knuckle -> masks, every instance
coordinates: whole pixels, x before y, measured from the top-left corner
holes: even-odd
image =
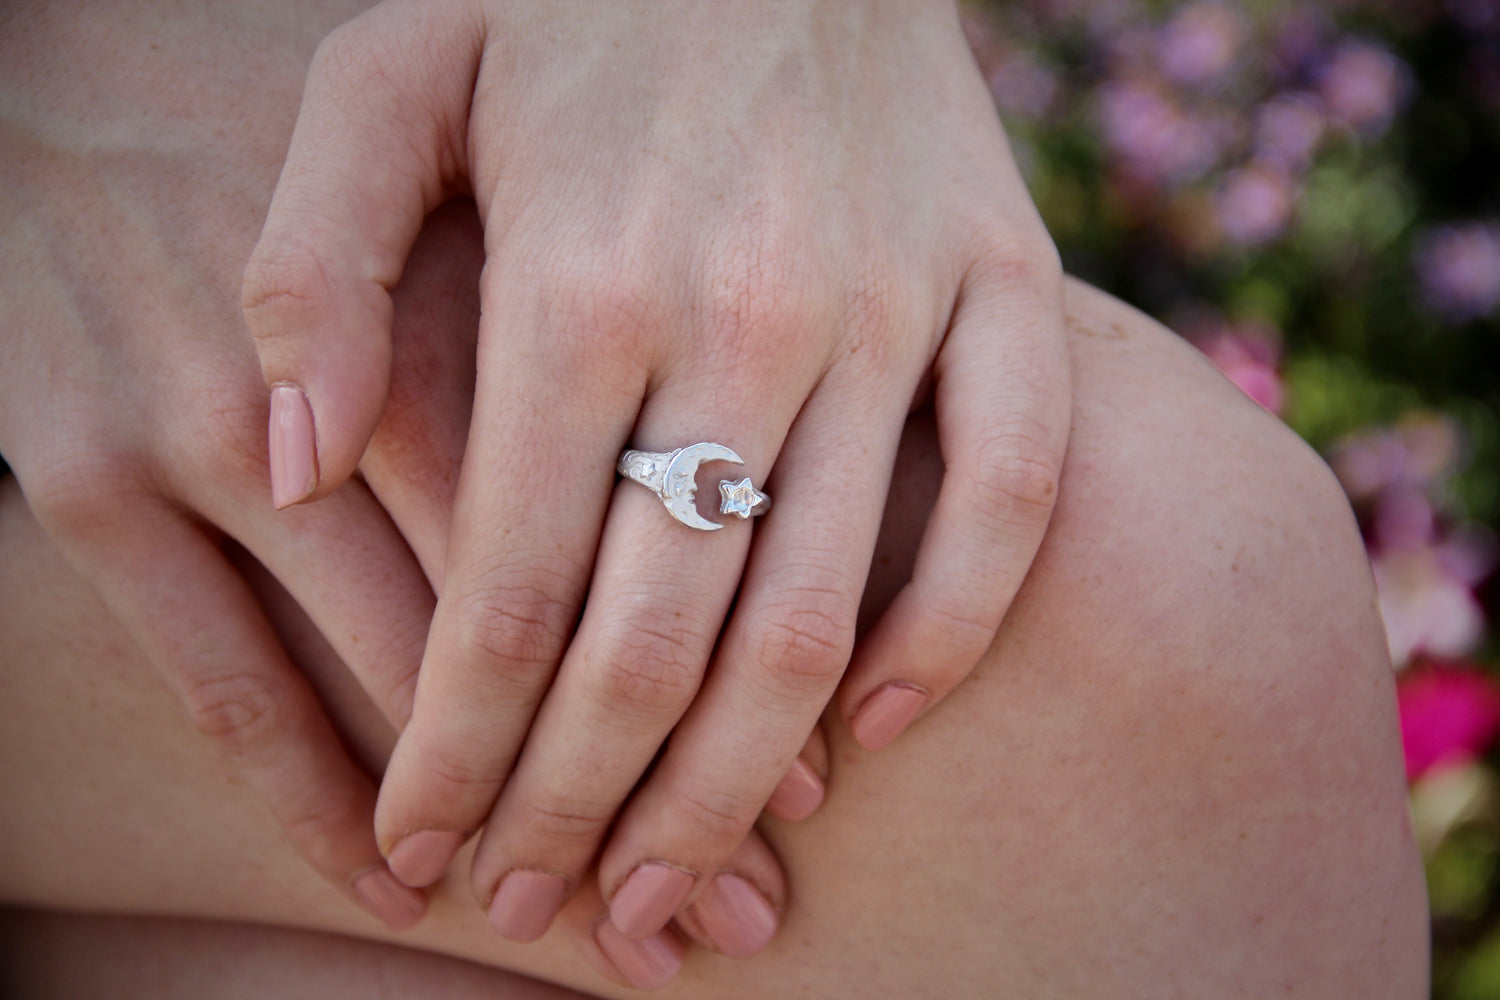
[[[121,499],[137,492],[142,472],[129,457],[119,453],[60,443],[40,465],[27,469],[23,480],[27,502],[50,531],[68,538],[89,537],[114,525],[125,506]]]
[[[504,764],[474,753],[470,747],[451,745],[445,741],[425,742],[419,753],[422,764],[423,780],[438,788],[459,789],[489,789],[499,781]]]
[[[265,393],[258,383],[226,374],[220,377],[209,378],[184,389],[186,408],[195,418],[172,431],[176,453],[183,457],[193,479],[214,489],[228,488],[238,493],[267,483],[268,459],[266,433],[267,418]],[[190,488],[185,481],[177,485],[184,493]]]
[[[445,120],[454,131],[448,100],[453,92],[444,86],[453,76],[448,70],[455,56],[450,31],[450,14],[457,13],[458,5],[426,4],[408,4],[402,31],[392,31],[370,12],[350,19],[326,35],[315,51],[310,64],[304,94],[304,106],[336,107],[341,114],[349,114],[352,109],[378,114],[381,119],[408,133],[436,119]],[[452,146],[436,151],[444,163],[444,177],[454,174],[463,160],[458,148]]]
[[[601,643],[590,655],[586,676],[591,677],[590,693],[600,706],[631,719],[642,718],[654,721],[675,718],[695,694],[700,678],[700,665],[691,652],[699,644],[689,627],[636,622]]]
[[[791,344],[831,318],[815,316],[805,268],[801,267],[783,239],[763,232],[738,247],[730,257],[709,273],[703,308],[705,325],[724,353],[725,362],[739,365],[755,362],[785,366],[785,357],[770,348]]]
[[[759,815],[765,803],[753,801],[744,794],[731,790],[716,791],[700,788],[686,788],[678,790],[675,808],[679,822],[693,836],[707,843],[731,849],[742,840]]]
[[[281,826],[300,853],[321,870],[342,876],[350,873],[334,870],[350,836],[366,836],[367,821],[366,808],[358,796],[349,792],[332,792],[310,797],[294,810],[279,817]]]
[[[631,264],[629,253],[609,256],[600,251],[583,251],[569,262],[556,261],[549,269],[549,278],[539,292],[540,325],[553,335],[553,342],[582,361],[600,359],[640,363],[643,351],[664,329],[663,292],[646,267]]]
[[[290,711],[285,694],[268,678],[261,674],[241,672],[190,680],[183,688],[182,699],[191,720],[197,729],[223,747],[236,759],[253,755],[269,746],[285,730]]]
[[[376,695],[381,699],[379,705],[385,710],[388,718],[397,723],[399,729],[411,719],[415,700],[415,695],[420,669],[421,656],[419,651],[416,655],[400,655],[394,661],[399,665],[385,679]]]
[[[1055,245],[1045,233],[1030,235],[1012,230],[1008,234],[992,240],[987,253],[981,257],[980,270],[985,278],[1008,288],[1031,289],[1047,295],[1060,293],[1063,277],[1061,260]]]
[[[549,795],[546,799],[529,801],[522,806],[521,815],[515,826],[539,838],[541,843],[591,843],[599,837],[614,815],[613,807],[582,799]]]
[[[370,30],[362,19],[354,18],[337,26],[324,37],[316,49],[309,67],[309,85],[355,87],[379,79],[383,73],[380,56],[390,54],[379,50],[386,48],[380,32]]]
[[[491,668],[496,683],[507,686],[518,683],[528,686],[549,676],[572,632],[573,616],[568,603],[558,598],[551,589],[539,583],[494,584],[487,586],[460,602],[457,614],[456,640],[462,655],[478,660]]]
[[[772,682],[799,695],[824,694],[843,672],[853,647],[855,628],[855,608],[843,593],[824,590],[801,589],[785,594],[758,625],[752,627],[747,645],[752,660],[766,670]]]
[[[241,289],[241,306],[251,334],[258,345],[278,338],[297,329],[308,316],[325,308],[330,296],[329,282],[321,260],[311,249],[287,244],[280,239],[268,234],[256,248],[246,268]]]
[[[925,349],[928,345],[924,339],[902,336],[917,326],[918,308],[911,290],[899,278],[900,270],[878,261],[867,268],[853,286],[846,310],[847,349],[848,359],[876,372],[889,372],[914,349]]]
[[[994,642],[998,627],[997,609],[977,607],[963,602],[953,594],[928,600],[926,609],[934,642],[930,648],[942,651],[928,660],[924,680],[939,695],[955,686],[966,677]]]
[[[971,515],[999,526],[1029,525],[1038,520],[1045,522],[1055,505],[1061,476],[1061,456],[1043,442],[1041,428],[1028,432],[1009,431],[994,434],[980,441],[968,470],[966,487],[972,500]]]

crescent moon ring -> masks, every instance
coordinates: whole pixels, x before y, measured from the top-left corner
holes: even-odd
[[[700,465],[711,460],[743,465],[743,460],[728,447],[713,442],[700,442],[665,453],[625,450],[616,464],[619,474],[652,490],[663,502],[671,516],[688,527],[704,531],[718,531],[725,525],[703,518],[695,505],[696,475]],[[764,514],[772,506],[769,496],[754,487],[747,477],[739,481],[723,480],[719,483],[721,497],[720,514],[736,514],[742,519]]]

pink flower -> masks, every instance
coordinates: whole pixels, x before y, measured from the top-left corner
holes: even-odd
[[[1440,548],[1425,546],[1412,549],[1392,549],[1373,556],[1372,567],[1393,663],[1399,669],[1421,654],[1452,658],[1469,653],[1485,635],[1485,616],[1471,589],[1470,582],[1462,578]]]
[[[1181,328],[1185,336],[1199,347],[1213,364],[1232,382],[1254,401],[1272,413],[1279,415],[1285,402],[1285,389],[1277,370],[1280,354],[1279,335],[1275,329],[1263,324],[1243,323],[1232,326],[1212,314],[1187,318]]]
[[[1414,262],[1424,296],[1436,312],[1455,321],[1462,321],[1483,316],[1493,311],[1500,302],[1500,225],[1490,222],[1443,227],[1428,234],[1418,242]]]
[[[1382,552],[1392,549],[1416,549],[1434,542],[1437,535],[1436,513],[1427,493],[1407,486],[1390,489],[1379,498],[1374,517],[1373,536]]]
[[[1224,374],[1251,399],[1273,414],[1279,415],[1284,404],[1285,391],[1279,376],[1274,369],[1247,357],[1230,361],[1216,360]]]
[[[1408,780],[1412,781],[1435,768],[1468,762],[1486,750],[1500,731],[1500,684],[1484,673],[1467,665],[1430,663],[1403,674],[1397,685],[1400,720]]]

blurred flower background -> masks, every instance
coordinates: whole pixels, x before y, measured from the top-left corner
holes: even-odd
[[[1442,1000],[1496,1000],[1500,992],[1500,652],[1488,625],[1500,608],[1500,585],[1493,581],[1500,521],[1500,68],[1500,0],[1191,0],[975,0],[965,8],[967,29],[1031,189],[1070,270],[1164,320],[1197,345],[1238,386],[1322,451],[1344,484],[1364,531],[1396,669],[1414,817],[1427,860],[1434,933],[1434,996]]]

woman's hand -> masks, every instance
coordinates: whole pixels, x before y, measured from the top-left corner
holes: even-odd
[[[486,231],[475,408],[445,557],[433,524],[392,514],[442,586],[412,712],[380,791],[376,833],[395,874],[414,886],[437,880],[466,836],[487,823],[472,869],[474,888],[501,934],[520,940],[540,934],[609,834],[599,878],[618,931],[645,939],[716,881],[834,695],[862,745],[882,747],[964,678],[986,649],[1038,546],[1053,504],[1070,414],[1057,259],[1022,186],[950,5],[928,3],[424,3],[390,0],[330,35],[314,60],[289,157],[243,289],[247,317],[273,397],[272,468],[277,506],[335,495],[356,468],[387,403],[393,288],[426,213],[455,192],[473,191]],[[914,401],[934,393],[947,475],[912,580],[856,651],[854,624],[901,429]],[[729,445],[777,501],[771,517],[713,533],[691,532],[665,514],[656,496],[613,473],[624,447],[664,452],[701,440]]]
[[[375,760],[352,760],[315,691],[291,661],[232,561],[236,542],[272,571],[304,606],[393,725],[405,722],[433,603],[432,591],[402,537],[364,483],[351,481],[318,506],[276,516],[265,489],[265,393],[236,306],[239,280],[274,183],[310,53],[326,30],[360,10],[359,3],[304,4],[298,16],[194,2],[94,6],[86,18],[66,4],[13,4],[0,17],[0,313],[5,317],[4,360],[0,364],[0,446],[40,521],[157,665],[202,730],[228,752],[315,869],[389,925],[403,928],[422,916],[424,899],[390,876],[373,834]],[[447,323],[475,321],[468,303]]]

